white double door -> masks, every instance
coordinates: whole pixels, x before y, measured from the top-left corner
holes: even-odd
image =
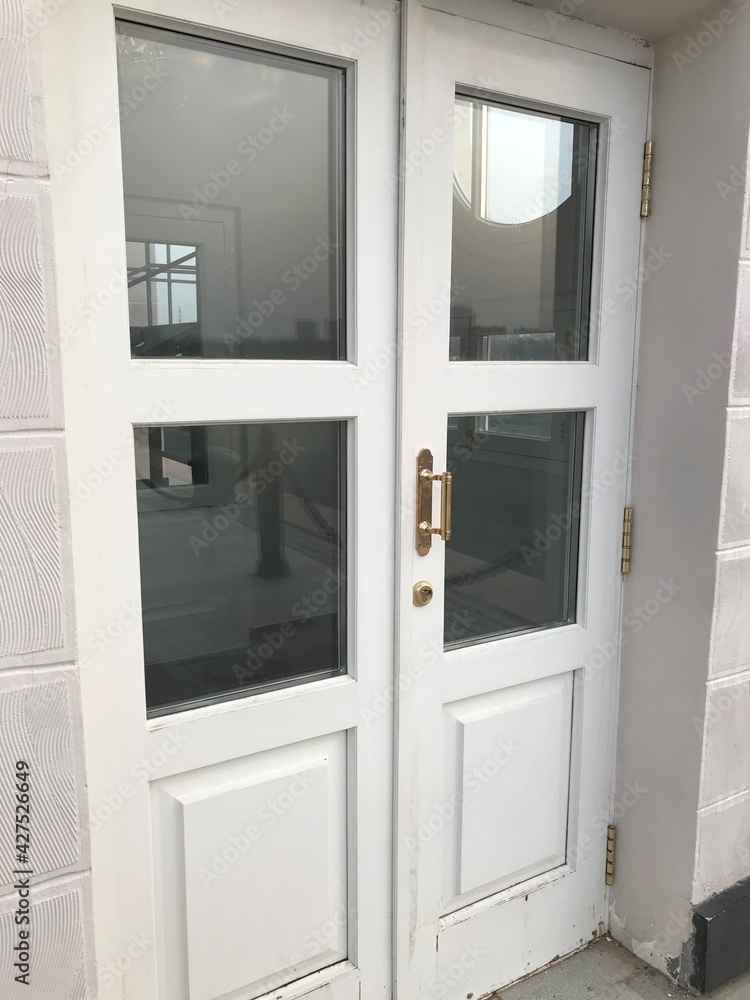
[[[611,805],[619,613],[619,526],[625,501],[637,300],[620,289],[638,271],[640,170],[646,122],[648,72],[632,64],[410,3],[334,0],[204,4],[198,0],[150,0],[113,9],[95,0],[75,0],[44,31],[55,218],[90,815],[95,948],[102,1000],[222,1000],[481,996],[584,944],[606,927],[605,848]]]

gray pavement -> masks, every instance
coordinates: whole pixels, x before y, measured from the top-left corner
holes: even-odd
[[[686,997],[690,995],[674,986],[667,978],[647,965],[613,940],[605,938],[587,949],[520,983],[493,994],[494,1000],[666,1000]],[[750,1000],[750,973],[705,996],[711,1000]]]

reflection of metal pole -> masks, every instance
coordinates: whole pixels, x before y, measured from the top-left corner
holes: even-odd
[[[259,446],[256,458],[256,468],[261,475],[256,476],[256,490],[258,521],[258,541],[260,556],[256,569],[257,576],[261,578],[282,578],[290,575],[291,569],[284,555],[283,477],[284,473],[274,476],[269,473],[269,467],[274,457],[274,438],[272,426],[268,424],[261,424],[259,434]]]
[[[164,477],[163,460],[163,427],[149,427],[148,432],[149,454],[149,470],[150,480],[153,486],[169,486],[168,480]]]

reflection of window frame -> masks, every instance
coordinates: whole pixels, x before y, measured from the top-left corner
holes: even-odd
[[[197,246],[198,324],[200,329],[218,329],[229,335],[235,332],[238,317],[243,315],[239,284],[240,262],[237,212],[233,209],[217,205],[209,205],[202,209],[200,219],[185,220],[180,213],[180,204],[166,199],[126,196],[125,204],[126,242]],[[133,355],[133,362],[157,363],[172,360],[168,357]]]
[[[450,415],[448,423],[448,438],[456,444],[473,460],[493,462],[496,455],[515,456],[522,462],[529,458],[535,459],[542,458],[549,462],[566,461],[567,438],[563,417],[584,411],[541,411],[535,410],[475,414]],[[489,418],[496,416],[515,416],[525,412],[549,412],[552,417],[550,438],[545,438],[489,429]],[[585,424],[584,417],[579,417],[570,424],[577,441],[582,440]]]
[[[232,444],[225,424],[206,425],[197,422],[171,425],[138,424],[134,425],[134,435],[138,432],[158,432],[163,426],[172,426],[188,429],[196,428],[205,431],[209,425],[214,438],[213,447],[209,446],[208,435],[203,448],[203,465],[205,482],[194,485],[183,484],[171,486],[155,484],[138,476],[138,471],[136,466],[136,485],[143,511],[155,512],[180,507],[190,511],[210,506],[214,503],[219,491],[223,488],[227,473],[220,456],[232,452]],[[154,440],[154,451],[157,455],[161,446]]]
[[[201,313],[199,273],[202,248],[194,244],[177,244],[170,242],[154,243],[150,241],[127,239],[126,244],[143,246],[144,266],[127,266],[129,289],[144,282],[146,294],[147,325],[151,327],[169,325],[173,326],[179,323],[197,323]],[[173,285],[195,285],[195,320],[176,320],[174,316]],[[154,284],[167,285],[168,324],[158,323],[155,314],[159,304],[154,302]],[[154,246],[163,246],[166,250],[167,261],[163,263],[150,259]],[[189,246],[193,252],[171,261],[171,249],[176,246]],[[193,281],[186,281],[184,276],[192,276]]]
[[[455,98],[455,112],[457,119],[465,114],[458,106],[467,107],[470,118],[470,191],[466,191],[459,182],[454,168],[454,191],[465,207],[477,219],[489,225],[504,228],[510,228],[534,222],[559,209],[573,194],[576,168],[575,157],[570,173],[571,190],[565,197],[536,216],[527,220],[520,219],[508,222],[497,221],[488,215],[489,145],[489,112],[494,109],[521,116],[544,119],[571,126],[575,129],[587,129],[597,131],[597,123],[575,119],[525,106],[515,106],[509,103],[489,100],[485,97],[466,92],[458,91]],[[589,172],[595,164],[589,155],[585,162],[585,167]],[[579,170],[584,169],[584,163],[579,163]],[[592,143],[589,137],[588,147]],[[575,139],[573,145],[575,151],[576,144]]]
[[[488,414],[476,419],[481,423],[481,429],[484,433],[498,437],[523,439],[529,441],[540,441],[551,442],[554,434],[553,422],[551,413],[534,412],[527,414],[520,413],[514,414]],[[520,416],[549,416],[549,432],[545,434],[524,433],[507,429],[493,429],[492,424],[493,419]]]
[[[481,340],[482,360],[491,361],[500,361],[517,360],[541,362],[554,360],[555,334],[554,330],[550,331],[544,330],[527,330],[519,328],[505,330],[489,333],[480,333]],[[507,342],[521,345],[525,342],[531,344],[551,339],[551,357],[547,358],[541,354],[533,358],[511,359],[501,357],[497,358],[492,358],[494,344],[499,342],[496,338],[506,338]]]
[[[209,469],[206,428],[201,425],[164,425],[160,426],[148,426],[141,428],[147,432],[147,442],[150,479],[137,478],[136,483],[138,489],[192,490],[198,487],[209,485]],[[190,460],[186,461],[180,456],[173,455],[167,448],[164,440],[165,431],[180,430],[188,433],[190,437]],[[193,482],[172,484],[164,475],[163,462],[164,458],[177,460],[191,468]]]

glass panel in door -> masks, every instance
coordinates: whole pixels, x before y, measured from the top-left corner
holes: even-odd
[[[468,415],[450,418],[448,426],[448,465],[453,471],[452,536],[446,547],[445,592],[445,642],[450,646],[491,639],[505,634],[575,622],[584,413],[532,412],[524,413]],[[456,622],[463,623],[456,635]]]
[[[346,671],[345,422],[321,421],[177,427],[136,427],[135,432],[136,470],[147,702],[151,715],[333,675]]]
[[[345,76],[344,69],[119,21],[117,33],[132,355],[141,358],[203,357],[332,360],[346,357],[344,246],[344,162]]]
[[[576,361],[588,358],[597,126],[552,115],[459,95],[456,101],[453,210],[452,287],[455,291],[451,312],[450,358],[454,361]]]

